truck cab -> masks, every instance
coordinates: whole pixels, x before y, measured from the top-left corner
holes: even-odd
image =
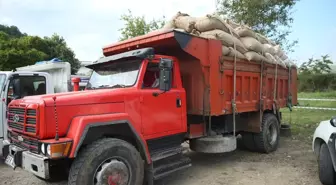
[[[48,94],[54,93],[53,84],[50,80],[51,78],[50,74],[41,72],[13,72],[7,71],[9,72],[0,72],[1,85],[1,90],[0,121],[1,119],[0,128],[0,143],[1,155],[2,151],[3,145],[9,144],[7,140],[7,120],[9,119],[7,113],[8,109],[8,105],[11,101],[16,99],[20,99],[26,96],[31,96],[35,95]]]

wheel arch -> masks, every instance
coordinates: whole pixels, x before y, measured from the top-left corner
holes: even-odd
[[[127,118],[123,118],[107,120],[97,121],[92,121],[92,119],[86,119],[82,117],[76,120],[73,120],[68,132],[67,137],[73,138],[74,140],[70,155],[70,158],[75,158],[83,147],[99,139],[108,137],[121,139],[126,141],[133,145],[139,152],[144,160],[148,163],[152,162],[151,161],[149,153],[147,144],[142,137]]]
[[[336,155],[335,140],[336,134],[332,134],[330,137],[330,138],[326,143],[322,138],[318,137],[315,138],[314,141],[313,147],[314,153],[317,156],[315,157],[319,157],[320,150],[322,145],[325,144],[328,148],[329,154],[330,154],[333,165],[335,171],[336,173]]]
[[[331,157],[335,172],[336,172],[336,152],[335,143],[336,133],[333,133],[330,137],[327,144],[329,151]]]
[[[314,154],[318,157],[320,150],[321,147],[324,142],[326,144],[324,140],[321,138],[318,137],[314,139],[313,148]]]

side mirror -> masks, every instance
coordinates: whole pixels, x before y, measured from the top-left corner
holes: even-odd
[[[336,127],[336,117],[334,117],[330,120],[330,124],[335,127]]]
[[[171,89],[172,79],[172,75],[173,61],[169,59],[161,59],[160,63],[159,64],[160,73],[159,82],[159,88],[160,90],[165,92],[170,90]]]

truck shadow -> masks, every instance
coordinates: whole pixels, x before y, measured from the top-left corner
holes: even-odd
[[[204,177],[208,174],[203,172],[211,173],[211,170],[217,168],[223,168],[222,174],[225,175],[227,174],[225,167],[233,166],[236,162],[243,161],[246,156],[255,155],[259,155],[248,151],[239,149],[230,153],[218,154],[207,154],[194,152],[190,151],[184,155],[188,156],[192,161],[192,167],[183,171],[181,171],[166,177],[163,179],[156,182],[155,181],[155,185],[167,185],[186,184],[190,184],[187,182],[191,179]]]
[[[206,154],[189,151],[185,155],[191,158],[193,166],[188,169],[176,173],[166,177],[163,179],[155,182],[155,185],[187,185],[192,184],[196,185],[225,184],[231,184],[233,183],[244,184],[248,183],[249,176],[261,175],[260,178],[266,178],[267,175],[278,172],[275,168],[271,173],[268,168],[273,166],[277,166],[284,169],[288,167],[299,170],[302,169],[313,169],[307,171],[315,176],[315,161],[313,155],[310,150],[310,145],[303,144],[299,142],[294,142],[290,139],[286,138],[281,138],[281,142],[278,150],[272,153],[268,154],[247,151],[247,150],[240,148],[233,152],[221,154]],[[238,178],[241,183],[236,182]]]

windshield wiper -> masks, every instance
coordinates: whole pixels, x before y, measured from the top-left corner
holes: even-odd
[[[116,88],[124,88],[127,86],[122,84],[121,84],[117,84],[115,85],[111,86],[113,85],[101,85],[97,87],[88,87],[87,89],[95,90],[96,89],[101,89]]]
[[[113,88],[123,88],[127,86],[122,84],[117,84],[110,87]]]
[[[101,85],[96,88],[93,89],[104,88],[122,88],[127,87],[125,85],[121,84],[117,84],[112,86],[110,85]]]
[[[108,85],[101,85],[96,88],[110,88],[112,86]]]

